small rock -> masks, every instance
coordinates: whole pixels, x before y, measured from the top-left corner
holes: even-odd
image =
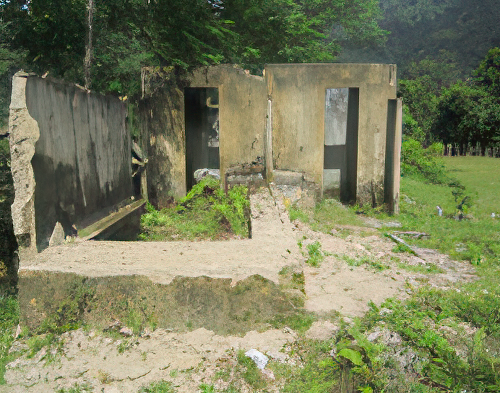
[[[14,335],[14,339],[17,339],[21,333],[21,329],[20,324],[18,324],[16,330],[15,334]]]
[[[121,321],[117,320],[114,320],[108,327],[104,329],[104,331],[108,331],[119,330],[122,325]]]
[[[389,315],[393,313],[393,310],[386,308],[381,308],[379,312],[379,315],[382,316]]]
[[[119,332],[120,334],[126,337],[132,336],[133,334],[133,330],[127,327],[124,327],[119,330]]]
[[[376,331],[371,333],[367,336],[367,340],[371,342],[373,342],[380,336],[381,332],[380,331]]]
[[[353,321],[351,318],[345,316],[342,318],[345,323],[350,325],[351,323],[352,325]]]
[[[329,321],[315,321],[311,326],[305,334],[308,339],[326,340],[331,338],[340,330],[339,326],[334,324]]]
[[[141,337],[146,338],[150,338],[152,333],[152,330],[146,327],[141,333]]]
[[[416,202],[410,198],[408,196],[404,195],[404,201],[409,204],[415,204]]]
[[[384,227],[395,228],[401,228],[402,226],[403,225],[399,222],[394,221],[390,221],[388,222],[384,222],[382,226]]]
[[[198,183],[204,178],[208,176],[210,176],[218,180],[220,179],[220,171],[216,169],[215,169],[201,168],[203,169],[199,169],[194,172],[194,178],[197,183]]]
[[[267,379],[274,381],[275,379],[275,378],[274,374],[272,370],[264,369],[262,369],[261,372],[263,376]]]
[[[395,353],[394,358],[401,368],[405,369],[417,362],[419,359],[416,353],[408,349],[404,349]]]
[[[49,247],[51,247],[60,245],[64,244],[65,238],[65,233],[63,228],[60,222],[56,222],[53,232],[49,240]]]
[[[274,351],[268,351],[267,353],[268,357],[269,357],[275,361],[282,363],[286,363],[289,359],[289,357],[286,353]]]
[[[383,344],[387,346],[396,346],[402,343],[402,338],[398,333],[390,331],[387,328],[382,330],[378,330],[371,333],[367,336],[368,341],[373,342],[378,342]]]
[[[457,331],[450,327],[445,325],[446,326],[443,326],[439,327],[439,331],[441,331],[448,334],[453,336],[457,336]]]
[[[263,370],[267,364],[269,360],[268,357],[263,354],[257,350],[255,349],[251,349],[245,353],[246,356],[252,359],[259,369]]]

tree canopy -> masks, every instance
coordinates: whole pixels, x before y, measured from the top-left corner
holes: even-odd
[[[261,69],[266,62],[321,62],[334,60],[347,37],[365,44],[382,40],[385,32],[378,26],[380,12],[377,0],[106,0],[94,0],[92,50],[92,88],[99,91],[131,95],[138,92],[140,81],[140,67],[147,65],[173,65],[183,70],[202,65],[222,63],[236,63],[251,69]],[[89,0],[13,0],[0,3],[4,20],[17,26],[10,31],[11,49],[26,52],[25,67],[41,74],[49,71],[52,75],[83,83],[83,60],[85,52]]]

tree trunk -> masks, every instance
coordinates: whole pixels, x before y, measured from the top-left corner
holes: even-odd
[[[91,70],[93,54],[92,44],[93,38],[92,36],[93,32],[93,24],[94,4],[94,0],[88,0],[87,9],[87,30],[86,51],[84,61],[84,74],[85,88],[90,90],[91,84]]]

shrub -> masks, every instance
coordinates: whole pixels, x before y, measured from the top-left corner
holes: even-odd
[[[443,145],[440,143],[435,143],[426,149],[416,140],[412,139],[408,139],[402,143],[402,154],[401,171],[403,176],[414,176],[422,178],[434,184],[443,184],[448,183],[451,179],[447,176],[444,164],[440,156],[443,150]]]

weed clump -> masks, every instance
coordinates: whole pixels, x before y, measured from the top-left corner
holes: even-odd
[[[141,226],[142,232],[139,236],[140,240],[154,241],[163,240],[170,240],[223,239],[233,235],[244,238],[249,236],[249,208],[248,191],[245,186],[236,186],[228,190],[227,194],[221,189],[219,181],[211,177],[205,177],[202,181],[194,186],[187,195],[172,206],[158,211],[149,203],[146,207],[146,212],[141,218]]]
[[[171,382],[165,381],[160,381],[158,382],[154,382],[146,386],[141,387],[141,388],[138,393],[174,393],[175,391],[173,387]]]
[[[308,255],[308,258],[306,262],[307,263],[314,267],[319,267],[324,258],[324,254],[322,250],[321,249],[321,243],[317,241],[316,242],[309,244],[306,246]]]
[[[442,155],[443,147],[442,143],[435,143],[426,149],[422,147],[421,143],[418,141],[413,139],[409,139],[403,142],[401,156],[402,160],[401,165],[401,171],[403,176],[413,176],[422,178],[434,184],[445,184],[451,181],[447,174],[444,163],[440,157]]]

